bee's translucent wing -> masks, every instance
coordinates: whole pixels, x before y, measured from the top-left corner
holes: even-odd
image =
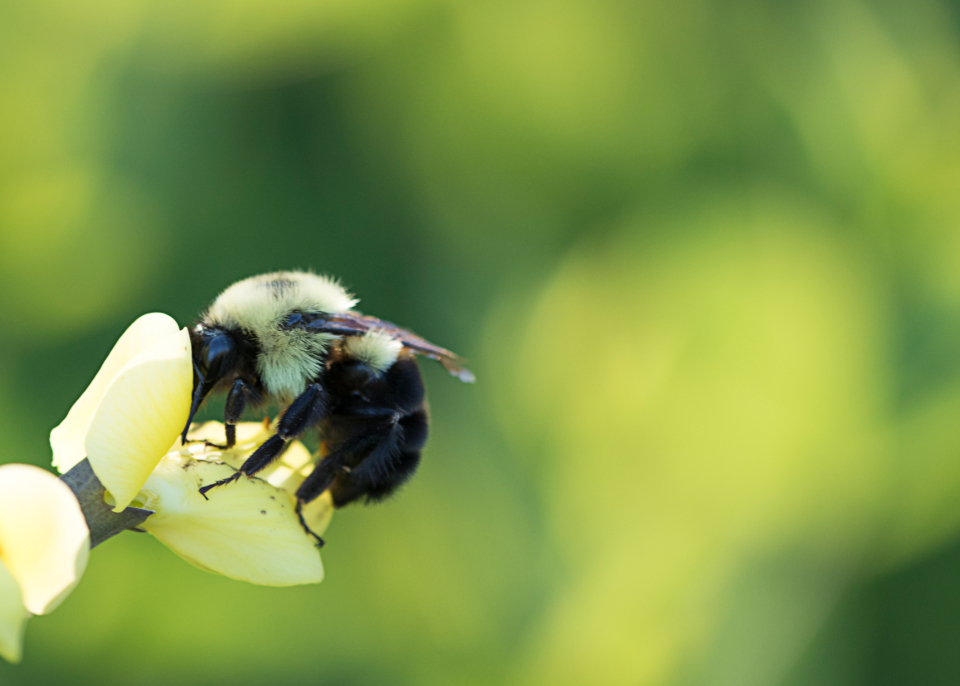
[[[357,313],[298,313],[295,318],[290,318],[284,326],[345,336],[362,335],[371,330],[383,331],[397,338],[407,348],[418,354],[436,360],[453,376],[466,383],[472,383],[476,380],[474,374],[464,366],[462,358],[450,351],[434,344],[408,330],[387,321]]]

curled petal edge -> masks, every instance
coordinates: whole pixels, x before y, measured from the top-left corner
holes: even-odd
[[[115,500],[115,511],[120,512],[131,503],[161,459],[175,443],[189,415],[193,381],[193,366],[189,333],[184,328],[138,354],[125,365],[110,383],[90,423],[85,440],[86,455],[96,475]]]
[[[63,422],[51,431],[50,440],[53,456],[53,465],[61,473],[67,472],[86,456],[84,443],[90,422],[110,383],[123,367],[139,353],[177,332],[180,328],[173,318],[163,313],[150,313],[140,317],[131,324],[118,340],[88,387],[71,408]]]

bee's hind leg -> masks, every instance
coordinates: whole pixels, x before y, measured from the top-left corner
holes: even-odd
[[[316,547],[321,548],[325,545],[324,539],[313,531],[306,522],[302,512],[303,506],[306,504],[304,500],[297,499],[296,512],[300,523],[305,532],[310,536],[316,540]]]

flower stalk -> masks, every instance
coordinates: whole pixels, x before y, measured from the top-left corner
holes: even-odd
[[[156,513],[152,510],[133,507],[128,507],[119,513],[114,512],[114,508],[105,501],[106,490],[94,472],[87,459],[84,459],[59,478],[69,487],[76,497],[90,531],[90,545],[91,549],[108,539],[124,531],[135,529],[145,522],[148,517]]]

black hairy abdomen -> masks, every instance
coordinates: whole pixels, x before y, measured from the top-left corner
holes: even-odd
[[[327,456],[316,468],[317,476],[304,482],[298,497],[308,501],[320,494],[319,488],[329,486],[336,507],[341,507],[361,498],[372,503],[386,498],[413,475],[420,461],[420,454],[427,440],[429,422],[423,381],[414,357],[401,356],[385,373],[379,373],[357,360],[349,359],[334,363],[325,371],[324,380],[330,403],[328,412],[319,425]]]

